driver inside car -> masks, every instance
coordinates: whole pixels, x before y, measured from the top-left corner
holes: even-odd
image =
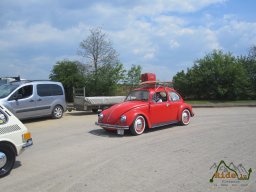
[[[162,102],[162,99],[160,93],[158,93],[160,92],[156,93],[155,100],[156,103],[158,103]]]

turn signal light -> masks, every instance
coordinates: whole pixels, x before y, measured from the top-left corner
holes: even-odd
[[[29,141],[27,140],[31,139],[31,135],[30,132],[26,132],[28,133],[23,134],[23,138],[25,141]]]

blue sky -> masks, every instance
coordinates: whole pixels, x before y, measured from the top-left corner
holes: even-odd
[[[0,76],[10,76],[19,75],[23,78],[30,79],[48,79],[51,70],[57,61],[65,59],[84,61],[78,54],[79,43],[89,35],[89,29],[96,27],[101,27],[111,40],[119,55],[120,60],[128,70],[133,64],[142,66],[144,72],[154,72],[159,80],[170,80],[178,71],[185,70],[193,65],[194,61],[215,49],[221,49],[225,52],[231,52],[235,55],[246,55],[250,46],[256,45],[256,14],[255,9],[256,1],[252,0],[152,0],[138,0],[134,1],[122,0],[96,0],[92,1],[82,0],[0,0]]]

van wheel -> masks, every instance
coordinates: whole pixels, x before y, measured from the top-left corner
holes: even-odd
[[[3,177],[9,174],[13,167],[15,162],[16,157],[15,152],[12,146],[11,146],[7,144],[0,144],[0,177]]]
[[[64,110],[63,109],[60,105],[56,105],[58,106],[55,106],[52,112],[52,118],[56,119],[60,119],[63,115]]]

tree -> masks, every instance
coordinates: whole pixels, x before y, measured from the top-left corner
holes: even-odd
[[[224,53],[219,50],[215,50],[204,57],[204,58],[196,60],[193,67],[186,72],[188,73],[181,72],[174,76],[173,80],[177,89],[182,91],[187,97],[199,99],[246,99],[250,97],[249,91],[250,87],[250,82],[245,68],[237,58],[230,53]]]
[[[177,73],[173,78],[174,86],[177,91],[184,97],[186,96],[190,96],[191,98],[192,93],[190,89],[188,76],[184,71],[183,69],[182,71]]]
[[[126,84],[131,87],[133,88],[134,86],[138,85],[140,81],[141,71],[142,69],[140,65],[131,65],[133,66],[129,69],[131,70],[128,70],[126,79],[125,80],[125,84]]]
[[[256,46],[254,46],[249,49],[249,52],[247,56],[242,56],[238,57],[239,62],[242,64],[245,69],[247,73],[247,77],[249,78],[250,83],[250,87],[248,91],[251,98],[256,99]]]
[[[85,69],[86,71],[84,64],[83,66],[80,62],[76,61],[62,60],[64,61],[58,61],[54,67],[53,68],[49,76],[50,79],[53,80],[62,82],[63,85],[65,90],[67,102],[68,101],[70,102],[73,101],[73,87],[84,87],[85,78],[84,77]]]
[[[80,49],[79,54],[87,59],[87,63],[85,64],[92,65],[93,65],[94,69],[94,71],[97,75],[98,67],[107,64],[114,64],[118,63],[118,55],[116,51],[112,46],[111,40],[107,39],[107,38],[106,34],[102,32],[100,28],[93,28],[95,29],[90,29],[90,34],[87,38],[80,43]]]
[[[85,75],[86,93],[87,96],[113,95],[116,87],[117,82],[124,78],[124,72],[123,65],[119,63],[118,54],[112,46],[112,42],[108,39],[106,34],[102,32],[100,28],[95,28],[90,30],[90,35],[84,40],[80,43],[80,47],[79,54],[87,59],[85,65],[88,69]]]
[[[125,69],[124,71],[123,66],[123,65],[119,63],[115,64],[117,65],[104,65],[99,68],[98,71],[97,75],[98,75],[97,85],[96,87],[94,83],[95,81],[95,74],[93,73],[87,73],[85,77],[85,86],[86,96],[100,96],[115,95],[116,88],[119,81],[124,78]]]

